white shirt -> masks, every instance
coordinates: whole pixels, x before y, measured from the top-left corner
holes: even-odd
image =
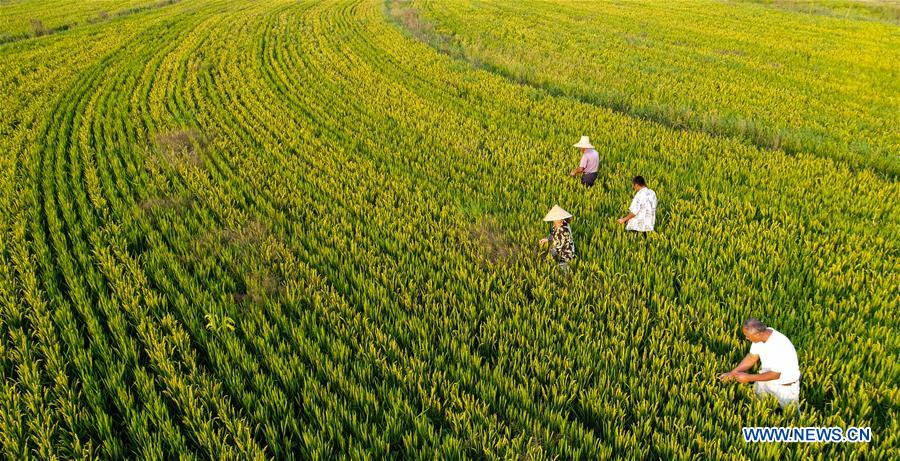
[[[649,232],[654,230],[657,205],[657,197],[654,191],[645,186],[636,192],[629,208],[630,213],[636,216],[626,223],[626,230],[630,230],[642,232]]]
[[[769,327],[771,334],[765,342],[755,342],[751,344],[750,353],[759,356],[761,363],[761,372],[770,371],[779,372],[780,376],[777,380],[769,381],[779,384],[789,384],[800,380],[800,372],[796,350],[788,338],[779,332]]]

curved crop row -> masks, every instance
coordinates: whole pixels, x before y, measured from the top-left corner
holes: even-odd
[[[837,160],[858,168],[869,168],[893,178],[900,174],[900,138],[895,127],[900,125],[900,90],[897,67],[900,32],[897,25],[866,20],[792,13],[744,2],[692,1],[673,5],[641,0],[622,2],[576,2],[536,0],[517,2],[460,0],[452,2],[419,0],[389,2],[392,11],[414,34],[481,67],[560,96],[571,97],[677,128],[737,137],[767,149],[780,149],[792,154],[803,152]]]

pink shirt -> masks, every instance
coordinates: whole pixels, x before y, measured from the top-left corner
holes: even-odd
[[[581,158],[579,166],[584,169],[584,173],[588,174],[597,172],[599,168],[599,155],[597,151],[593,149],[588,149]]]

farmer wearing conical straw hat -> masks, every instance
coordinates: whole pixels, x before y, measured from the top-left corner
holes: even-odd
[[[549,245],[549,251],[564,272],[568,270],[568,262],[575,257],[575,247],[573,235],[569,224],[572,218],[572,215],[557,205],[554,205],[542,220],[553,223],[548,236],[540,241],[541,245]]]
[[[579,142],[572,146],[582,150],[582,156],[578,167],[574,169],[570,172],[570,176],[575,177],[581,174],[581,181],[584,186],[589,187],[593,187],[599,167],[599,154],[591,144],[588,136],[582,136]]]

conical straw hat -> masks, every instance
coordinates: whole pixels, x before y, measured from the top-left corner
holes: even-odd
[[[588,136],[581,136],[581,138],[579,142],[573,145],[573,147],[580,148],[593,148],[592,144],[591,144]]]
[[[566,219],[572,217],[572,215],[557,205],[554,205],[551,209],[542,220],[550,222]]]

